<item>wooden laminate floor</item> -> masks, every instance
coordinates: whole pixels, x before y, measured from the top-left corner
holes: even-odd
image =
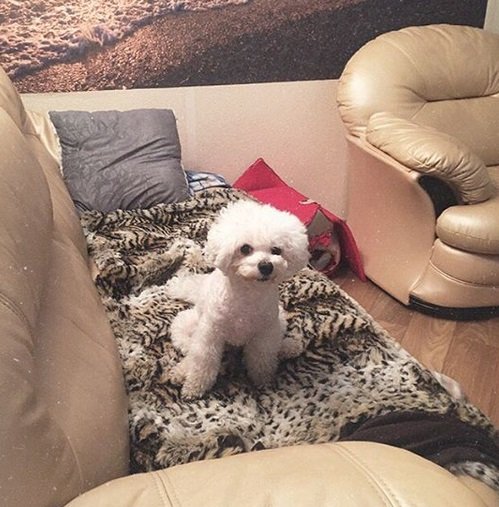
[[[334,280],[350,295],[355,299],[409,352],[427,367],[441,372],[457,380],[470,400],[491,418],[496,427],[499,428],[499,317],[487,320],[462,322],[446,320],[425,315],[407,308],[370,282],[361,282],[348,271],[337,276]]]

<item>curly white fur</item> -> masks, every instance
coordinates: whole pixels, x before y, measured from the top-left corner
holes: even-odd
[[[186,356],[177,367],[176,377],[183,383],[182,394],[183,398],[198,398],[214,385],[219,371],[225,343],[243,347],[243,353],[248,375],[255,385],[261,385],[269,382],[275,374],[279,357],[289,357],[296,354],[294,343],[284,340],[286,322],[283,309],[279,305],[278,284],[305,267],[309,258],[307,233],[303,224],[293,215],[253,201],[239,201],[224,208],[208,233],[205,251],[208,261],[216,267],[210,274],[176,277],[168,283],[168,295],[193,303],[193,307],[179,313],[173,320],[170,331],[173,345]]]

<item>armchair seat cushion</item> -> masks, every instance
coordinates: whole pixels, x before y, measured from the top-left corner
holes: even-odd
[[[499,255],[499,190],[499,166],[487,169],[496,188],[494,196],[485,202],[464,206],[453,206],[445,210],[437,220],[436,232],[439,239],[448,245],[465,251],[480,254]]]

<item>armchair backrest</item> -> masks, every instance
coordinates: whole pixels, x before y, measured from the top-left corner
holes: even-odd
[[[489,166],[499,164],[499,35],[473,27],[453,25],[431,25],[407,28],[383,34],[363,46],[349,61],[339,81],[338,94],[339,111],[350,134],[357,137],[364,137],[369,118],[376,112],[389,112],[422,125],[432,127],[458,138],[465,144]]]

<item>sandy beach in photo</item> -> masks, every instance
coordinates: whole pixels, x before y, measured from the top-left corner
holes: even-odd
[[[108,45],[93,45],[79,58],[70,62],[53,64],[43,69],[14,77],[15,86],[22,92],[37,92],[156,87],[337,78],[348,60],[356,49],[379,33],[409,25],[441,22],[482,26],[487,2],[482,0],[466,2],[423,0],[416,2],[412,0],[250,0],[244,4],[227,6],[200,11],[180,11],[157,18],[121,39]]]
[[[3,0],[0,4],[0,62],[8,74],[14,77],[54,63],[79,58],[92,46],[102,46],[114,43],[135,32],[139,27],[144,26],[165,15],[179,12],[200,11],[223,8],[229,5],[242,5],[251,0],[108,0],[104,2],[100,0]]]

